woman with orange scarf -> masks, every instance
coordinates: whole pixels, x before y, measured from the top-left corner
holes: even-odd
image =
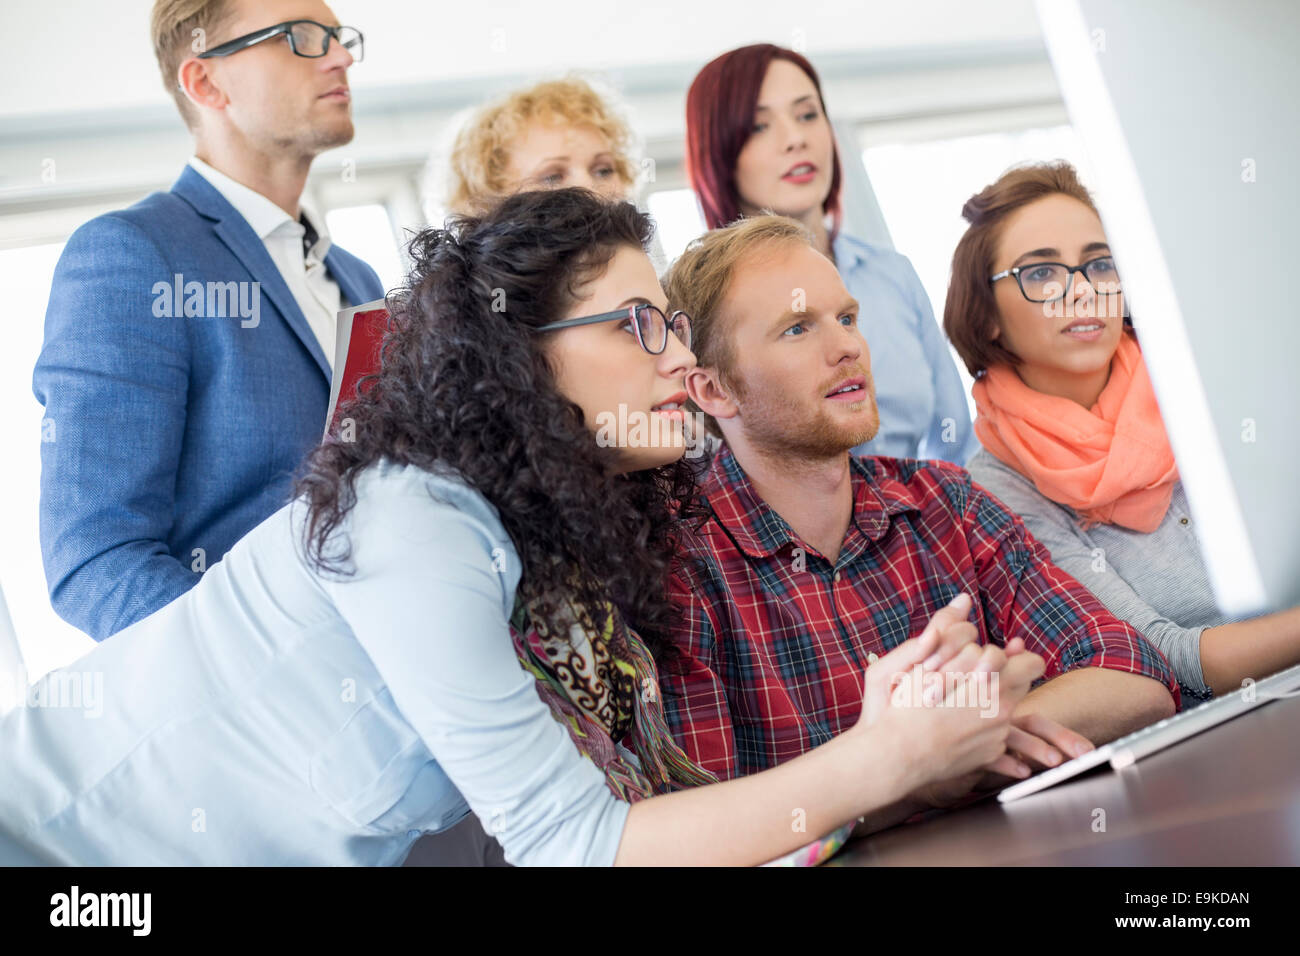
[[[1233,623],[1216,608],[1178,471],[1136,335],[1127,318],[1118,273],[1093,202],[1071,166],[1063,162],[1016,167],[966,202],[962,215],[971,224],[956,248],[944,318],[945,331],[976,381],[972,392],[978,409],[974,428],[983,448],[967,464],[973,478],[1019,514],[1034,537],[1050,551],[1054,562],[1092,590],[1114,614],[1128,621],[1164,653],[1190,699],[1210,697],[1300,662],[1300,607]]]

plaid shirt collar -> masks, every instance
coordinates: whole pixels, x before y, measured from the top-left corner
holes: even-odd
[[[753,558],[769,558],[790,544],[818,554],[799,538],[785,520],[760,497],[727,445],[723,443],[714,456],[703,485],[715,518],[741,550]],[[839,560],[855,557],[869,544],[884,536],[894,515],[911,510],[921,511],[921,504],[907,487],[890,482],[890,487],[883,487],[876,481],[874,467],[870,458],[850,454],[851,479],[854,501],[853,519]],[[856,540],[852,532],[855,526],[862,537]]]

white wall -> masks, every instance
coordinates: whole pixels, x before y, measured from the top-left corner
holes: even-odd
[[[905,2],[814,0],[794,4],[769,0],[743,4],[674,0],[622,5],[608,0],[559,0],[547,4],[521,0],[467,3],[337,0],[331,6],[342,22],[357,26],[366,36],[366,61],[351,73],[356,89],[527,73],[568,67],[623,68],[633,61],[642,65],[683,62],[699,65],[726,48],[761,41],[806,47],[810,55],[840,51],[887,51],[922,47],[973,46],[1037,39],[1039,30],[1030,0],[909,0]],[[5,0],[6,56],[0,59],[0,117],[162,105],[169,102],[159,80],[148,36],[149,0],[60,0],[56,5]]]

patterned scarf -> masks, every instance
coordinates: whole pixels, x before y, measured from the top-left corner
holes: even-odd
[[[521,665],[536,678],[537,692],[581,752],[601,769],[613,794],[628,803],[675,789],[717,782],[716,776],[693,763],[675,742],[666,724],[658,694],[657,670],[651,655],[635,632],[625,626],[620,613],[611,606],[605,628],[599,634],[589,614],[567,601],[559,613],[568,626],[568,635],[552,632],[534,606],[517,600],[511,622],[511,634]],[[635,762],[618,743],[623,742],[636,754]]]

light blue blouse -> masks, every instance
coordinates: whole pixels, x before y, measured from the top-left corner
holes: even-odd
[[[612,795],[601,772],[577,750],[517,661],[507,627],[521,568],[516,553],[491,504],[459,480],[384,463],[359,476],[357,503],[339,530],[351,540],[354,577],[317,575],[300,555],[302,503],[287,506],[250,531],[192,590],[34,685],[26,703],[0,719],[0,864],[400,864],[420,834],[450,827],[472,809],[514,864],[611,864],[630,808]]]
[[[910,261],[904,255],[840,233],[832,244],[838,270],[849,293],[860,303],[859,326],[869,346],[881,426],[875,439],[853,449],[854,453],[942,460],[963,465],[978,449],[961,380],[946,339],[933,314],[929,299]]]

